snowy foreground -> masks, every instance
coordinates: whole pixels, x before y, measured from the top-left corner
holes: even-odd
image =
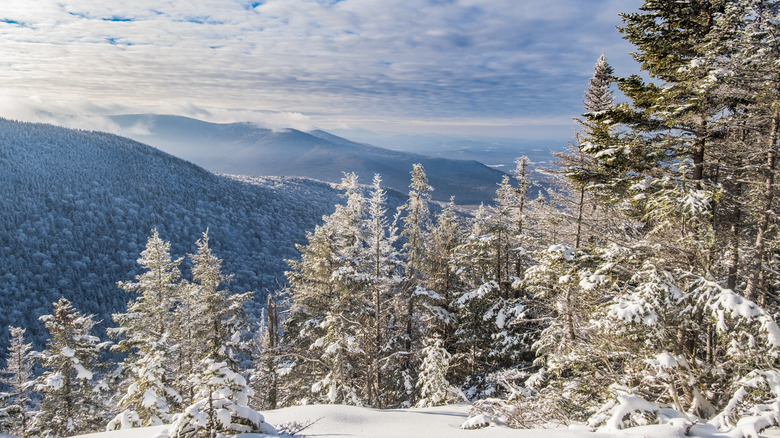
[[[417,437],[434,438],[466,437],[475,438],[489,437],[494,438],[575,438],[584,437],[595,438],[618,437],[672,438],[685,436],[682,428],[665,425],[642,427],[611,433],[593,433],[583,429],[550,429],[520,430],[494,426],[473,430],[464,430],[459,427],[468,417],[469,406],[466,404],[422,409],[381,410],[340,405],[317,405],[293,407],[263,413],[266,420],[271,425],[278,426],[292,422],[306,423],[318,420],[299,435],[307,437],[322,437],[333,438],[340,437],[413,438]],[[153,438],[165,430],[167,426],[153,427],[83,435],[78,438]],[[773,428],[763,432],[760,436],[770,438],[780,438],[780,430]],[[728,434],[709,434],[702,430],[696,430],[696,436],[705,437],[724,437]],[[241,438],[254,438],[262,435],[242,435]]]

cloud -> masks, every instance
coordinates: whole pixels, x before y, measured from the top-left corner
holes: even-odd
[[[199,116],[257,115],[303,126],[342,122],[359,127],[361,118],[416,121],[437,118],[478,118],[513,119],[543,114],[548,117],[576,116],[593,64],[603,50],[616,68],[632,68],[627,46],[614,29],[619,11],[636,9],[640,0],[590,0],[447,0],[343,0],[338,2],[309,0],[197,0],[135,0],[131,2],[106,2],[102,0],[39,0],[33,6],[26,0],[4,0],[0,10],[0,75],[4,94],[27,98],[36,94],[48,102],[74,101],[76,109],[87,100],[99,108],[152,108],[151,112],[171,112]],[[51,112],[68,111],[60,106]]]

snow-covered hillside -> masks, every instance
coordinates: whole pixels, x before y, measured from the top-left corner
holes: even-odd
[[[150,115],[123,115],[111,117],[120,126],[121,133],[213,170],[232,174],[304,176],[338,183],[345,171],[357,173],[365,183],[376,173],[380,173],[386,186],[405,193],[409,183],[409,173],[414,163],[421,163],[425,168],[430,184],[437,189],[432,193],[434,200],[447,202],[453,195],[457,204],[490,203],[504,173],[475,161],[434,158],[412,153],[390,150],[348,140],[323,131],[304,132],[292,129],[276,131],[259,128],[249,123],[215,124],[178,116]]]
[[[152,229],[156,227],[162,238],[172,243],[172,256],[179,257],[195,251],[195,242],[207,228],[215,254],[224,260],[224,272],[236,275],[229,287],[234,291],[256,290],[256,301],[261,303],[267,290],[276,289],[286,267],[284,259],[298,256],[293,244],[304,241],[305,231],[312,229],[340,198],[328,184],[300,178],[271,178],[237,179],[213,174],[190,163],[129,139],[103,133],[71,130],[53,126],[0,120],[0,267],[0,339],[7,339],[6,327],[10,324],[26,327],[29,335],[39,346],[45,331],[37,316],[51,311],[51,303],[64,295],[85,313],[95,313],[98,320],[110,322],[110,313],[122,310],[129,297],[115,285],[117,281],[133,279],[140,271],[136,261]]]

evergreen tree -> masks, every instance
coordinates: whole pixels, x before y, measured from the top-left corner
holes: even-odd
[[[10,342],[5,368],[0,373],[3,377],[0,380],[8,389],[8,395],[5,401],[6,405],[4,409],[8,416],[7,427],[11,434],[21,437],[27,437],[30,413],[30,393],[33,383],[33,356],[30,343],[26,343],[24,337],[26,330],[22,328],[9,326]]]
[[[454,199],[451,199],[448,205],[441,210],[436,216],[428,237],[429,245],[429,250],[424,269],[425,288],[435,294],[434,298],[430,293],[426,311],[432,317],[427,323],[428,336],[439,336],[445,349],[454,353],[456,339],[454,333],[457,328],[456,309],[453,302],[460,294],[463,289],[463,285],[457,273],[458,251],[466,236],[462,221],[455,212]]]
[[[405,329],[403,344],[404,358],[401,364],[398,385],[405,393],[402,398],[405,406],[413,406],[416,400],[415,387],[417,365],[420,361],[419,354],[424,333],[421,323],[421,302],[429,295],[424,287],[423,268],[427,257],[426,240],[430,224],[430,212],[429,207],[430,193],[433,189],[428,183],[424,168],[421,164],[414,164],[411,173],[410,189],[407,202],[399,209],[405,213],[402,219],[403,225],[400,235],[406,239],[403,246],[405,258],[403,292],[403,302],[398,304],[397,310],[403,317],[403,325]]]
[[[92,315],[85,316],[76,310],[67,299],[62,298],[53,304],[53,314],[40,316],[50,334],[46,349],[39,355],[45,372],[38,380],[36,391],[42,395],[40,411],[36,417],[32,435],[44,437],[60,437],[76,435],[96,430],[103,424],[103,418],[108,408],[102,403],[103,393],[106,389],[99,379],[100,354],[107,345],[90,333],[95,324]]]
[[[765,216],[760,212],[773,203],[772,153],[758,153],[766,159],[763,196],[756,209],[742,199],[748,188],[743,181],[753,173],[755,157],[738,149],[759,132],[772,132],[765,126],[752,133],[747,121],[762,113],[752,99],[759,95],[744,91],[739,99],[725,91],[740,86],[730,82],[725,66],[751,51],[743,30],[756,9],[738,7],[745,3],[700,1],[676,2],[646,1],[638,13],[624,15],[623,34],[638,47],[635,56],[655,83],[645,83],[638,75],[618,80],[619,87],[630,101],[585,117],[605,125],[580,148],[599,178],[589,181],[580,175],[590,176],[571,162],[569,174],[577,185],[587,181],[598,202],[619,206],[621,222],[609,227],[611,244],[574,253],[566,263],[552,263],[552,258],[529,271],[527,280],[541,298],[554,298],[558,309],[537,346],[572,389],[602,388],[574,399],[603,401],[608,397],[648,397],[702,418],[721,418],[730,398],[748,375],[773,373],[777,327],[765,310],[748,298],[761,296],[757,291],[746,297],[724,285],[740,289],[738,264],[754,263],[716,250],[719,242],[734,242],[738,252],[743,236],[761,236]],[[592,418],[592,424],[619,424],[600,414]],[[580,380],[593,375],[606,377],[615,384],[608,388],[605,381]],[[757,397],[752,408],[764,413],[766,398]],[[766,84],[766,78],[746,73],[745,77]],[[612,404],[615,415],[620,414],[621,404]],[[745,219],[753,214],[760,219],[752,222]],[[727,41],[742,47],[738,52]]]
[[[382,179],[377,173],[374,177],[369,198],[367,199],[365,223],[366,231],[366,244],[363,257],[370,285],[368,290],[372,296],[366,316],[366,326],[371,328],[365,332],[366,339],[365,362],[366,372],[365,393],[367,402],[372,406],[379,408],[397,402],[388,390],[390,385],[386,376],[395,372],[393,366],[399,362],[392,360],[392,356],[399,346],[399,332],[393,325],[396,319],[393,311],[394,297],[398,290],[401,279],[398,269],[401,263],[400,257],[394,245],[398,238],[395,221],[391,224],[387,216],[386,194],[381,185]]]
[[[196,244],[198,249],[197,254],[189,254],[192,265],[193,286],[197,289],[191,294],[201,302],[197,308],[198,318],[204,323],[198,336],[205,345],[202,355],[219,362],[234,363],[234,354],[238,350],[241,333],[245,329],[246,319],[244,311],[244,304],[251,299],[252,293],[230,294],[220,286],[230,281],[232,276],[223,275],[221,271],[222,261],[212,254],[209,243],[207,230]]]
[[[453,391],[446,377],[450,364],[451,354],[444,349],[440,338],[433,338],[427,342],[427,346],[423,349],[422,354],[424,358],[419,374],[418,384],[420,397],[416,407],[428,407],[441,405],[446,403],[450,397],[448,393]]]
[[[366,235],[363,219],[365,203],[355,174],[346,174],[340,186],[345,191],[346,205],[337,205],[334,213],[324,218],[324,223],[308,234],[308,244],[299,246],[302,260],[289,262],[292,268],[287,275],[290,286],[289,292],[293,303],[285,332],[290,336],[285,343],[296,346],[298,358],[295,362],[296,372],[289,376],[295,380],[290,385],[297,388],[306,387],[311,391],[300,392],[295,396],[306,399],[310,397],[321,402],[357,404],[366,404],[364,391],[366,379],[361,352],[367,347],[361,334],[366,328],[363,324],[372,297],[369,293],[369,271],[363,262]]]
[[[573,225],[573,237],[568,244],[578,249],[588,243],[593,243],[598,234],[593,230],[604,222],[605,217],[593,217],[597,205],[593,195],[599,192],[598,188],[609,181],[611,161],[607,160],[607,165],[592,155],[609,156],[611,150],[603,148],[604,144],[613,144],[610,139],[613,134],[610,123],[604,120],[604,113],[614,109],[614,97],[611,89],[613,70],[603,53],[594,65],[594,74],[585,93],[583,102],[586,112],[583,119],[575,119],[581,129],[577,135],[575,145],[562,152],[553,153],[558,158],[557,167],[562,169],[566,179],[556,182],[563,188],[566,195],[561,203],[565,208],[569,220]],[[602,203],[601,210],[606,207]]]
[[[252,407],[258,410],[272,410],[277,408],[283,397],[280,393],[281,387],[279,373],[283,351],[283,347],[280,342],[278,305],[275,297],[269,294],[266,309],[263,310],[261,321],[253,332],[251,343],[251,354],[253,361],[253,367],[250,378],[250,384],[255,394],[252,400]]]
[[[745,278],[745,297],[763,304],[771,293],[772,283],[779,280],[772,272],[779,262],[771,254],[778,244],[773,209],[777,207],[776,182],[780,124],[780,74],[776,68],[780,56],[779,25],[780,7],[775,1],[743,0],[729,3],[722,14],[717,15],[714,20],[714,30],[702,46],[708,53],[698,63],[707,66],[708,76],[728,105],[729,111],[718,119],[718,124],[728,135],[722,155],[718,157],[728,173],[734,173],[738,177],[719,179],[739,193],[724,197],[729,204],[716,216],[716,220],[725,222],[721,234],[734,236],[732,240],[738,249],[740,232],[750,231],[750,238],[744,241],[742,251],[748,256],[740,260],[738,254],[732,253],[734,258],[727,265],[733,276]]]
[[[290,262],[292,269],[287,275],[290,286],[288,290],[293,303],[286,325],[284,343],[292,348],[293,360],[284,365],[285,373],[295,366],[285,377],[285,388],[295,388],[293,396],[299,400],[376,406],[380,407],[397,406],[409,398],[405,384],[409,379],[392,377],[404,375],[401,370],[408,357],[404,347],[404,317],[399,314],[399,292],[401,285],[400,258],[394,244],[398,237],[394,220],[390,224],[385,205],[386,197],[379,176],[375,176],[368,199],[364,196],[354,174],[346,174],[340,186],[345,192],[346,204],[337,206],[333,214],[324,218],[324,223],[308,234],[308,245],[300,246],[301,260]]]
[[[202,362],[202,372],[194,376],[192,384],[198,388],[196,401],[175,417],[169,433],[171,438],[212,438],[231,435],[244,434],[276,434],[276,430],[264,421],[263,415],[248,407],[249,398],[254,394],[242,375],[231,370],[225,362],[217,362],[209,357]]]
[[[121,337],[114,351],[129,353],[123,364],[127,377],[122,386],[123,392],[117,405],[126,410],[107,426],[111,429],[131,425],[136,427],[161,424],[170,421],[171,415],[183,401],[171,372],[174,368],[175,357],[173,352],[175,344],[172,332],[178,321],[174,321],[172,311],[182,287],[178,266],[182,259],[172,260],[170,253],[170,244],[160,238],[157,230],[153,230],[145,249],[140,255],[138,262],[146,271],[138,275],[135,282],[120,282],[119,287],[129,292],[138,293],[137,297],[128,303],[126,312],[114,314],[113,319],[119,325],[118,329],[109,330],[110,334]]]

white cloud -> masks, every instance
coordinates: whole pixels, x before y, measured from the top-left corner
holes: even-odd
[[[48,111],[65,115],[70,101],[77,110],[90,101],[94,111],[115,107],[216,118],[238,115],[298,126],[313,126],[327,120],[359,125],[361,118],[424,120],[437,117],[506,118],[524,117],[542,112],[552,116],[574,116],[592,66],[601,51],[626,47],[614,30],[619,11],[638,6],[640,0],[603,0],[583,2],[576,0],[465,0],[446,2],[419,0],[345,0],[337,3],[309,0],[268,0],[261,2],[234,0],[135,0],[131,2],[108,2],[101,0],[4,0],[0,6],[0,82],[6,95],[41,96],[42,102],[55,105]],[[611,62],[629,66],[628,54],[608,54]]]

